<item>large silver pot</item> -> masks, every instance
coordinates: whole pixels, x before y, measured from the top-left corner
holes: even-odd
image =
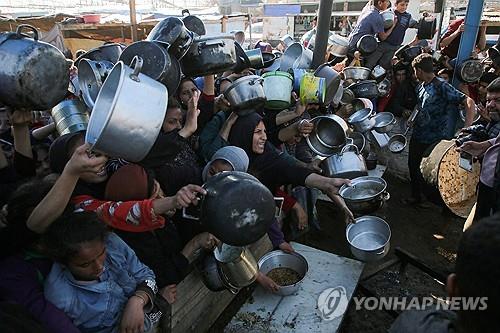
[[[389,132],[393,128],[396,123],[396,119],[392,113],[388,112],[380,112],[373,117],[375,121],[374,129],[379,133],[385,133]]]
[[[361,80],[366,80],[370,77],[371,71],[369,68],[363,67],[358,67],[350,66],[352,67],[347,67],[342,70],[345,79],[348,80],[352,80],[356,81]]]
[[[370,99],[364,98],[354,98],[351,102],[352,107],[354,112],[358,111],[362,109],[367,108],[373,111],[373,104]]]
[[[69,70],[70,64],[56,47],[38,40],[38,31],[30,25],[23,24],[18,26],[16,32],[0,33],[0,57],[1,61],[0,72],[0,102],[15,109],[46,110],[52,108],[62,100],[68,92],[69,80]],[[28,37],[22,30],[32,30],[33,38]]]
[[[346,132],[348,129],[346,122],[340,117],[336,115],[317,116],[310,121],[314,124],[314,129],[306,138],[307,143],[313,152],[321,156],[328,157],[340,151],[344,147],[347,142]]]
[[[280,250],[276,250],[266,254],[259,260],[258,265],[260,272],[266,275],[273,269],[282,267],[291,269],[300,275],[300,280],[295,283],[296,284],[285,286],[280,286],[276,294],[283,296],[287,296],[293,294],[299,290],[300,286],[308,271],[308,262],[302,255],[296,252],[291,253],[287,253]]]
[[[52,117],[54,121],[57,131],[61,136],[67,134],[86,130],[89,122],[89,117],[86,106],[78,99],[73,99],[71,100],[65,100],[61,102],[54,107],[51,112]]]
[[[309,69],[311,66],[313,55],[312,51],[303,47],[302,43],[295,42],[288,47],[285,51],[281,59],[280,70],[286,72],[292,69]]]
[[[111,71],[114,65],[108,61],[94,61],[87,59],[81,59],[78,64],[78,82],[80,86],[81,96],[87,106],[91,109],[93,108],[99,92],[105,80]]]
[[[258,265],[252,253],[245,247],[234,246],[226,244],[223,244],[214,250],[215,257],[219,264],[220,270],[224,279],[232,286],[239,288],[245,287],[251,284],[255,281],[258,274]]]
[[[315,76],[325,78],[326,82],[326,89],[325,104],[328,104],[332,102],[336,93],[339,88],[341,82],[341,78],[338,72],[331,67],[327,64],[322,64],[324,65],[319,66],[314,73]]]
[[[372,213],[381,207],[385,201],[389,200],[390,196],[386,190],[387,184],[384,179],[379,177],[365,176],[364,176],[353,179],[350,185],[344,185],[339,189],[339,194],[344,200],[349,209],[355,214],[362,215]]]
[[[251,75],[242,77],[234,81],[232,85],[228,87],[224,93],[224,95],[231,105],[232,110],[240,115],[244,115],[253,112],[257,109],[261,108],[266,102],[266,97],[263,86],[263,79],[256,75]]]
[[[369,262],[379,260],[383,258],[389,252],[390,246],[391,230],[388,224],[381,218],[374,216],[364,216],[356,219],[354,224],[349,224],[346,229],[346,237],[348,242],[349,242],[352,254],[358,259],[362,261]]]
[[[348,123],[352,125],[357,132],[363,133],[368,131],[372,129],[375,125],[375,119],[373,116],[373,111],[367,108],[364,108],[352,114],[348,119]]]
[[[203,76],[223,72],[234,67],[237,63],[234,36],[229,34],[224,34],[215,36],[196,38],[186,54],[181,61],[182,70],[183,74],[189,77]]]
[[[120,56],[122,52],[125,48],[125,45],[117,43],[111,43],[109,44],[105,44],[98,47],[90,50],[83,54],[75,60],[75,64],[77,67],[82,59],[88,59],[94,61],[106,61],[110,62],[114,64],[118,61]]]
[[[163,85],[140,72],[143,62],[141,58],[136,57],[130,65],[135,67],[132,69],[125,65],[122,61],[118,61],[104,83],[99,93],[89,122],[85,141],[91,144],[91,149],[113,157],[118,157],[133,162],[141,161],[147,154],[153,145],[160,131],[167,108],[167,88]],[[138,112],[138,110],[147,110],[147,112]]]
[[[368,176],[367,167],[364,158],[359,152],[357,146],[353,144],[347,144],[342,149],[340,153],[334,154],[321,162],[320,166],[323,171],[324,176],[335,178],[344,178],[351,179],[362,176]],[[355,150],[348,150],[353,148]]]
[[[344,57],[347,55],[349,42],[347,38],[341,36],[334,33],[331,33],[328,39],[328,45],[327,52],[328,52],[337,57]]]

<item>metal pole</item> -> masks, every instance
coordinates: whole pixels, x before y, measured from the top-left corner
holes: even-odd
[[[131,34],[132,42],[134,42],[138,40],[137,35],[137,28],[136,13],[135,0],[129,0],[130,16],[131,30]]]
[[[445,11],[446,4],[446,0],[442,0],[442,6],[440,16],[440,21],[439,23],[437,35],[435,49],[437,50],[439,49],[439,45],[441,38],[442,25],[443,23]]]
[[[465,20],[465,28],[461,36],[457,59],[455,63],[455,70],[453,80],[453,85],[458,88],[460,81],[458,77],[458,70],[463,61],[467,60],[470,56],[475,46],[480,23],[484,5],[485,0],[477,0],[473,1],[469,1],[467,8]]]
[[[316,33],[314,50],[312,64],[312,68],[315,69],[325,62],[325,57],[328,41],[331,16],[333,5],[333,0],[320,0],[318,15],[318,20],[316,29]]]

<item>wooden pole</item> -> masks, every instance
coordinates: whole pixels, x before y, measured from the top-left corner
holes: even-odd
[[[136,13],[135,0],[129,0],[130,16],[131,30],[131,34],[132,42],[136,42],[138,40],[137,35],[137,28]]]

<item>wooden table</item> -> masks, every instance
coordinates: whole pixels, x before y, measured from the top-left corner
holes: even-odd
[[[326,252],[299,243],[291,242],[293,248],[307,259],[309,266],[309,270],[297,293],[286,297],[269,293],[259,286],[255,290],[251,297],[242,307],[225,329],[225,333],[240,332],[315,332],[336,332],[340,326],[344,315],[329,321],[322,318],[318,309],[317,302],[319,296],[325,289],[340,286],[345,288],[348,301],[350,301],[360,278],[364,266],[361,262]]]

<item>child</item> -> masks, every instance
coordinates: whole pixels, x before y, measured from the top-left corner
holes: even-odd
[[[151,313],[154,297],[157,291],[154,273],[138,260],[134,252],[116,235],[108,232],[105,225],[97,219],[94,212],[81,212],[61,217],[50,226],[45,236],[45,246],[56,262],[45,282],[45,296],[57,307],[64,311],[82,332],[115,332],[119,331],[150,332],[162,313]]]

